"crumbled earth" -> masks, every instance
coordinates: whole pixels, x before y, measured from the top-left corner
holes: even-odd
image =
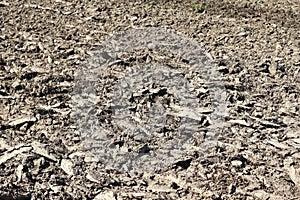
[[[45,1],[33,0],[31,1],[0,1],[0,111],[0,199],[194,199],[264,199],[300,199],[300,53],[300,5],[298,0],[243,0],[235,1],[203,0],[169,1],[165,0],[141,1],[67,1],[61,0]],[[182,33],[198,42],[213,60],[226,88],[228,109],[223,129],[214,148],[205,155],[189,155],[168,168],[152,173],[126,173],[108,168],[86,149],[76,125],[72,110],[72,95],[76,73],[89,56],[92,50],[114,35],[132,28],[138,29],[145,27],[164,27]],[[140,62],[137,58],[124,62],[129,67],[131,62]]]

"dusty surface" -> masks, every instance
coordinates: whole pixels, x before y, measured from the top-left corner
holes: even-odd
[[[300,118],[299,113],[300,69],[300,43],[299,0],[282,1],[211,1],[148,1],[144,2],[106,1],[99,3],[92,1],[58,1],[14,1],[0,2],[0,110],[0,199],[250,199],[300,199]],[[183,33],[199,42],[212,57],[225,83],[229,110],[224,128],[218,140],[218,144],[211,153],[199,157],[195,156],[163,171],[153,174],[142,173],[134,174],[121,173],[115,170],[107,170],[103,164],[86,152],[72,117],[71,99],[76,71],[88,55],[89,51],[114,34],[132,28],[147,27],[167,27]]]

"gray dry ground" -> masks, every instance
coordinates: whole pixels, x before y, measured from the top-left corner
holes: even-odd
[[[299,100],[300,82],[299,73],[300,63],[299,0],[256,0],[222,1],[216,0],[198,1],[207,3],[204,14],[196,11],[202,7],[195,5],[193,1],[102,1],[98,3],[94,1],[43,1],[34,0],[0,2],[0,153],[0,199],[244,199],[250,200],[255,199],[300,199],[300,131]],[[130,175],[111,170],[106,170],[104,166],[82,149],[81,140],[73,125],[70,106],[75,73],[92,48],[98,45],[112,34],[134,27],[146,27],[144,26],[165,27],[182,32],[198,41],[210,53],[222,75],[228,95],[229,112],[224,129],[213,152],[203,157],[193,157],[187,169],[179,167],[169,169],[157,174],[140,174]]]

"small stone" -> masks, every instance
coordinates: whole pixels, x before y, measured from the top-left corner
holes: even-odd
[[[237,167],[241,167],[243,164],[243,162],[239,160],[235,160],[231,161],[232,166]]]
[[[107,191],[102,193],[101,193],[97,195],[94,199],[95,200],[114,200],[116,199],[114,194],[113,191]]]
[[[72,167],[73,169],[73,164],[71,160],[69,159],[62,159],[61,162],[61,168],[69,175],[73,175],[74,173],[73,174],[73,170]]]

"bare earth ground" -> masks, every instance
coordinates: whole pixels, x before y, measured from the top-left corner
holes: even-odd
[[[0,1],[0,4],[0,166],[0,199],[229,199],[273,199],[300,199],[300,77],[300,28],[299,13],[300,9],[298,0],[254,0],[222,1],[216,0],[198,1],[101,1],[31,1]],[[229,110],[224,129],[213,152],[205,156],[195,157],[185,166],[177,166],[155,174],[142,173],[133,175],[105,169],[104,165],[99,162],[82,148],[81,139],[72,122],[71,98],[76,70],[88,55],[88,52],[113,34],[132,28],[149,27],[167,27],[183,33],[199,42],[212,57],[224,81],[228,97],[228,106]]]

